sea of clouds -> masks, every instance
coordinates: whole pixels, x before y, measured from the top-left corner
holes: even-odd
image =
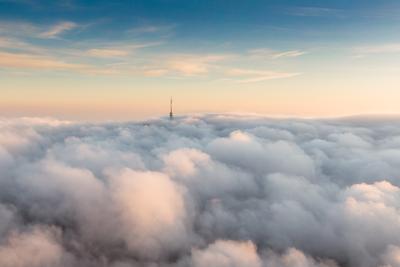
[[[218,267],[400,267],[400,119],[377,119],[355,118],[328,120],[273,119],[254,116],[216,115],[180,117],[174,120],[156,119],[141,123],[111,123],[103,124],[75,123],[46,119],[0,119],[0,267],[165,267],[169,266]]]

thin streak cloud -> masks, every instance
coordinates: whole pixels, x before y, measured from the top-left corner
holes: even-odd
[[[240,69],[232,69],[225,72],[229,76],[236,76],[241,78],[235,82],[242,83],[251,83],[264,81],[274,79],[278,79],[294,77],[300,75],[301,73],[280,72],[264,70],[260,70]]]
[[[296,7],[288,9],[287,13],[294,16],[307,17],[345,17],[347,13],[346,12],[345,10],[333,8],[325,7],[320,7],[306,6],[304,7]]]
[[[264,48],[257,48],[259,49],[254,49],[250,50],[247,52],[250,57],[254,59],[270,59],[289,58],[293,58],[301,56],[307,54],[307,52],[306,51],[298,50],[278,51],[272,50],[274,49]]]
[[[54,58],[42,56],[23,54],[10,53],[0,52],[0,66],[4,68],[13,68],[30,69],[41,70],[45,69],[50,70],[58,69],[59,70],[77,70],[82,69],[85,65],[79,64],[67,63]]]
[[[62,22],[53,26],[49,29],[46,31],[39,34],[40,37],[45,38],[56,38],[60,36],[62,34],[73,29],[77,28],[78,26],[76,23],[72,22]]]
[[[366,46],[362,46],[354,48],[355,53],[359,55],[376,54],[387,54],[400,53],[400,43],[389,43],[387,44],[374,45]]]

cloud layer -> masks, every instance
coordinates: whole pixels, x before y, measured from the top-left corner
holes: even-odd
[[[94,124],[74,123],[43,119],[0,119],[0,267],[63,267],[194,266],[277,267],[400,266],[400,182],[400,119],[366,119],[318,120],[270,119],[248,116],[209,115],[177,118],[173,122],[161,119],[140,123]]]
[[[243,83],[260,82],[273,79],[281,79],[293,77],[302,74],[296,71],[275,70],[281,59],[295,58],[304,55],[306,51],[298,50],[277,51],[266,48],[261,48],[248,50],[232,51],[228,49],[221,49],[206,51],[185,51],[177,52],[167,48],[171,43],[171,35],[175,28],[174,24],[161,26],[147,24],[124,30],[119,37],[94,40],[86,36],[100,27],[104,30],[104,22],[97,21],[82,23],[71,21],[55,21],[47,25],[31,23],[27,21],[16,21],[0,20],[0,67],[6,72],[22,71],[33,74],[39,71],[47,71],[73,74],[90,75],[109,75],[114,76],[175,78],[184,79],[196,78]],[[284,65],[279,69],[287,69]]]

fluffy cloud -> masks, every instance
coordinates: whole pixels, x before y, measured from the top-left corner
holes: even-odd
[[[400,123],[397,119],[281,120],[247,116],[207,115],[177,118],[173,121],[158,119],[142,123],[91,124],[67,122],[47,119],[0,119],[0,266],[71,267],[194,266],[320,267],[353,266],[373,267],[378,266],[392,267],[399,266],[400,228]]]
[[[336,263],[331,260],[316,260],[306,255],[302,252],[298,250],[293,248],[289,248],[283,255],[279,255],[269,250],[265,259],[267,267],[337,267]]]
[[[161,256],[167,256],[169,252],[176,252],[183,248],[188,238],[185,226],[185,217],[186,217],[182,190],[164,174],[155,172],[138,172],[126,169],[112,179],[111,192],[112,190],[112,198],[115,203],[120,215],[119,225],[122,229],[122,238],[126,241],[128,249],[143,258],[157,259]]]
[[[400,247],[390,245],[382,256],[382,258],[385,264],[381,267],[396,267],[400,266]]]
[[[11,233],[0,247],[0,265],[4,267],[26,267],[61,266],[66,263],[67,257],[64,253],[62,246],[57,241],[56,233],[50,229],[42,229],[38,228],[26,233]]]
[[[257,253],[255,245],[249,241],[245,242],[225,241],[220,240],[210,245],[204,250],[194,249],[192,253],[193,254],[192,258],[194,267],[206,267],[210,266],[223,267],[261,267],[261,261]]]

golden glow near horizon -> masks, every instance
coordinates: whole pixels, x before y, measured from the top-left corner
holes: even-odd
[[[168,113],[169,97],[173,96],[175,100],[175,113],[180,114],[211,112],[231,112],[258,113],[270,116],[323,117],[363,114],[400,113],[400,109],[396,100],[400,98],[400,94],[395,85],[400,83],[397,77],[391,76],[372,76],[367,73],[352,77],[341,76],[340,72],[329,80],[322,75],[307,73],[299,76],[285,79],[271,80],[265,82],[244,84],[215,80],[201,80],[194,82],[183,80],[172,80],[152,78],[147,78],[139,83],[134,78],[118,77],[78,77],[76,81],[71,77],[59,77],[43,79],[18,79],[14,77],[1,80],[9,80],[2,87],[2,97],[0,101],[0,113],[6,116],[49,116],[80,120],[119,120],[140,119],[155,116],[162,116]]]

